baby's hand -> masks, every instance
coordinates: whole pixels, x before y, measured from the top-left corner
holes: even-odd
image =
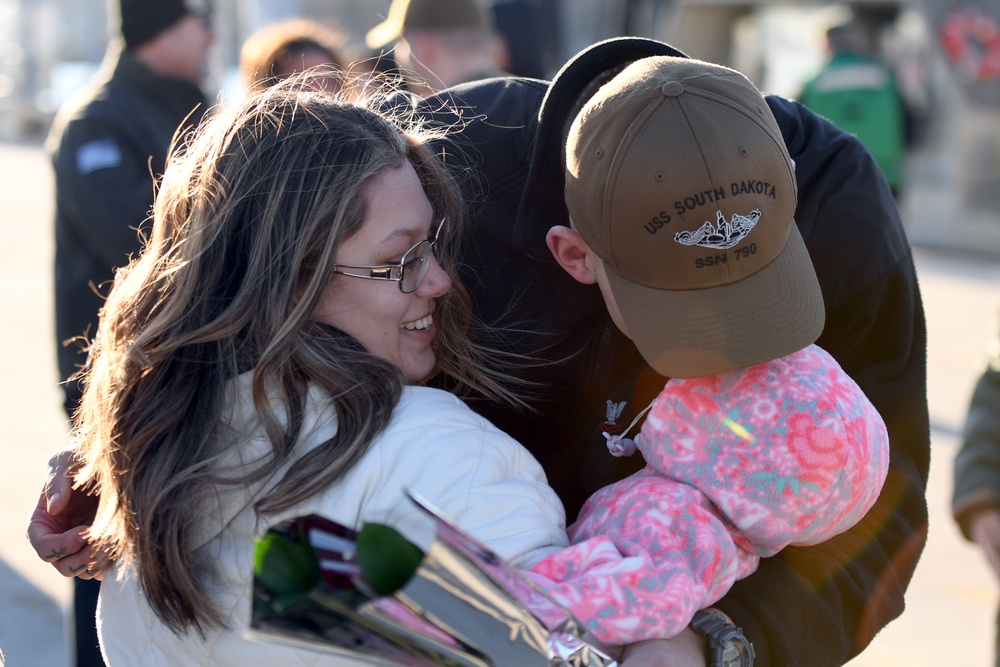
[[[607,441],[607,447],[612,456],[619,457],[633,455],[637,450],[636,442],[630,438],[625,438],[616,435],[612,435],[607,432],[601,432]]]

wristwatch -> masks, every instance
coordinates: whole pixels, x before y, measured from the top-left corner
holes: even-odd
[[[729,617],[719,610],[712,608],[708,608],[695,613],[690,625],[693,630],[707,638],[709,646],[709,658],[708,667],[752,667],[755,655],[752,643],[744,636],[742,630],[733,623]]]

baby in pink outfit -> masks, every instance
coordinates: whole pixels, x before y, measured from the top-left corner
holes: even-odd
[[[786,546],[817,544],[853,526],[872,505],[884,481],[888,463],[888,438],[881,418],[857,386],[825,351],[814,345],[772,361],[707,377],[670,380],[653,404],[636,442],[648,466],[633,476],[601,489],[588,500],[569,532],[573,545],[538,563],[532,571],[551,580],[548,591],[582,620],[608,646],[676,635],[689,624],[694,613],[721,598],[735,581],[755,571],[759,558],[773,555]]]
[[[539,562],[531,572],[601,640],[611,646],[674,636],[689,624],[694,613],[721,598],[736,580],[754,572],[760,560],[788,546],[817,544],[853,526],[871,509],[888,469],[888,438],[882,419],[854,381],[816,344],[826,318],[818,281],[793,217],[797,198],[793,167],[776,123],[759,91],[739,72],[691,59],[660,57],[637,61],[603,87],[584,107],[570,131],[567,147],[566,198],[574,228],[554,227],[546,239],[559,264],[581,282],[599,284],[612,318],[656,371],[671,378],[651,406],[635,442],[647,464],[644,470],[593,494],[570,529],[571,546]],[[614,438],[610,448],[620,450],[630,442]]]

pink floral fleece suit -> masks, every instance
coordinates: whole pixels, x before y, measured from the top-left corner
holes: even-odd
[[[813,345],[785,357],[714,376],[669,380],[653,405],[635,441],[648,464],[642,471],[598,491],[587,502],[569,532],[573,545],[544,559],[532,568],[533,578],[544,580],[551,595],[571,610],[603,642],[612,646],[674,636],[688,625],[694,613],[720,599],[735,581],[755,571],[761,557],[771,556],[787,546],[820,543],[856,524],[872,506],[886,477],[889,452],[885,424],[863,393],[827,352]]]

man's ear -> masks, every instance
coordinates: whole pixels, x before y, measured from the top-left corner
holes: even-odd
[[[568,226],[553,226],[546,235],[546,243],[558,264],[571,276],[580,283],[587,284],[592,284],[596,282],[590,250],[578,232]]]

